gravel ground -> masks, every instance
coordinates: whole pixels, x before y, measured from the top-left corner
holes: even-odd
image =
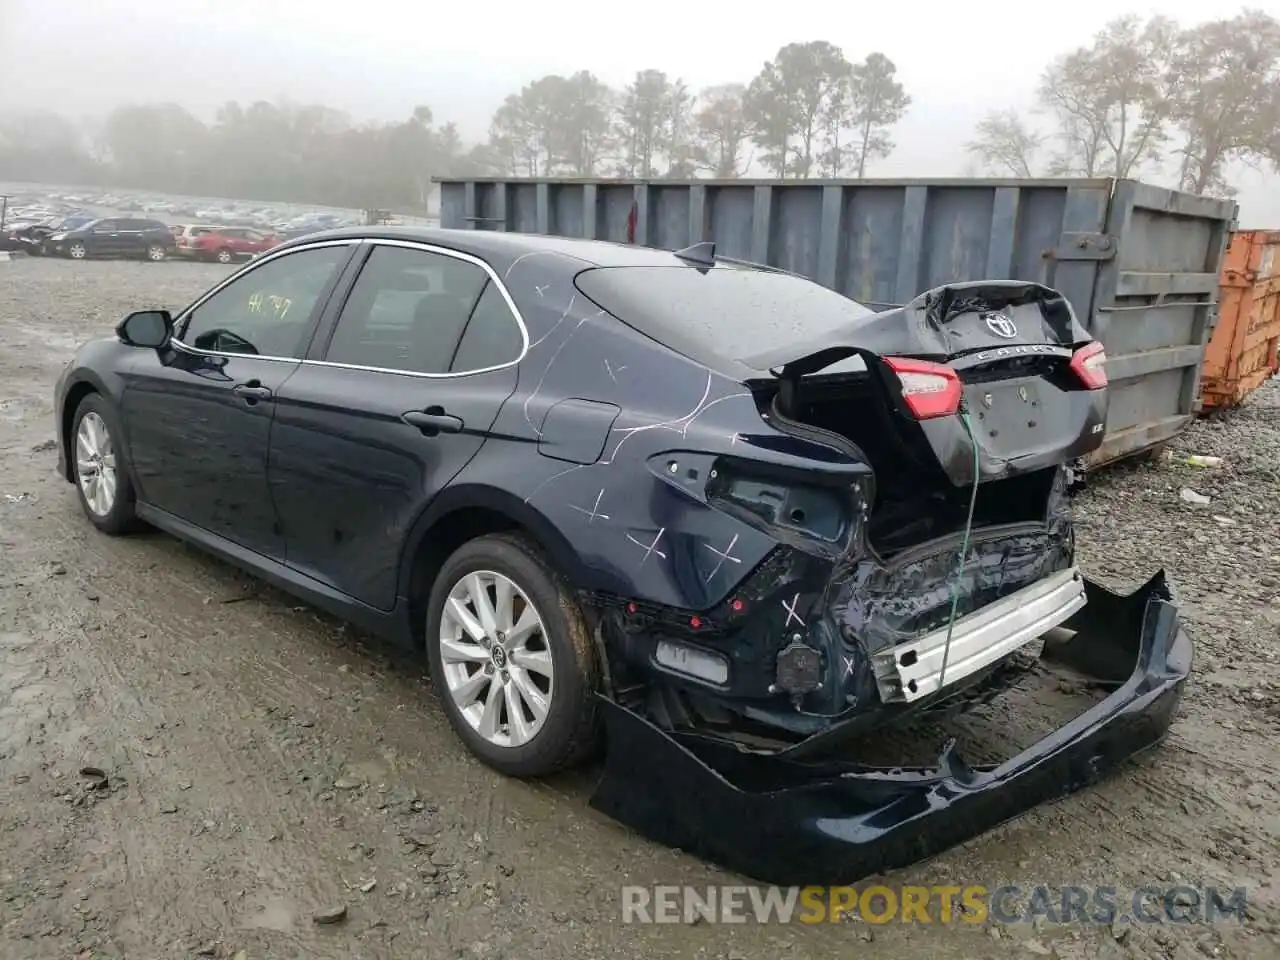
[[[821,926],[627,925],[620,921],[620,884],[737,882],[691,858],[648,844],[587,808],[591,772],[536,785],[503,780],[466,756],[429,696],[422,666],[158,533],[114,540],[98,535],[82,517],[72,488],[53,476],[51,389],[58,371],[81,339],[106,333],[131,308],[183,305],[227,270],[213,265],[21,261],[0,264],[0,839],[0,957],[575,957],[826,958],[854,949],[866,957],[1276,957],[1280,952],[1280,465],[1280,383],[1270,383],[1242,410],[1197,424],[1177,441],[1173,457],[1095,475],[1078,500],[1083,564],[1108,585],[1132,588],[1164,564],[1177,583],[1197,648],[1196,676],[1168,744],[1094,789],[1044,807],[933,860],[885,878],[890,883],[1074,883],[1118,886],[1183,883],[1249,888],[1248,923],[1124,927],[847,924]],[[345,906],[343,922],[317,925],[316,912]],[[1217,469],[1186,465],[1187,454],[1220,456]],[[1206,506],[1183,501],[1184,486],[1211,499]],[[105,785],[79,774],[87,765],[107,772]]]

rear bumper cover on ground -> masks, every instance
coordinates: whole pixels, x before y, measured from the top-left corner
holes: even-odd
[[[970,768],[948,743],[933,769],[875,768],[834,760],[819,762],[788,759],[788,751],[764,755],[667,732],[612,701],[603,702],[609,749],[602,778],[591,805],[653,840],[687,850],[763,882],[792,885],[848,883],[920,860],[983,832],[1040,804],[1093,784],[1134,755],[1162,741],[1172,722],[1194,657],[1190,640],[1180,626],[1172,590],[1161,572],[1135,593],[1122,597],[1086,580],[1087,604],[1062,626],[1075,634],[1065,641],[1046,641],[1044,656],[1104,682],[1118,685],[1109,696],[998,767]]]

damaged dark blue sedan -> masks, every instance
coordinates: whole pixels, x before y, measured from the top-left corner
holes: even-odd
[[[1192,658],[1162,575],[1129,597],[1108,593],[1077,570],[1067,492],[1071,465],[1101,445],[1106,417],[1105,355],[1060,294],[1039,284],[1004,281],[942,285],[900,308],[878,313],[794,274],[718,256],[710,243],[673,253],[624,245],[490,232],[360,228],[291,241],[234,273],[180,313],[141,311],[77,353],[56,386],[61,470],[99,530],[119,535],[141,520],[209,550],[336,614],[425,651],[444,712],[466,746],[491,767],[514,776],[540,776],[608,749],[595,805],[657,840],[693,850],[758,878],[785,883],[845,882],[917,859],[1096,779],[1167,733]],[[930,766],[869,765],[861,747],[907,719],[997,696],[1030,650],[1079,672],[1106,694],[1065,724],[1000,763],[968,764],[949,741]]]

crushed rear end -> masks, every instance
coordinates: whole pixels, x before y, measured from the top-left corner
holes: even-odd
[[[1086,582],[1087,605],[1066,623],[1062,638],[1047,641],[1042,657],[1112,690],[1103,700],[1017,754],[997,764],[968,763],[951,740],[942,745],[935,763],[924,767],[870,766],[846,752],[806,757],[803,746],[765,753],[698,734],[666,731],[615,702],[604,703],[609,748],[603,776],[591,805],[657,842],[684,849],[759,880],[784,885],[847,883],[924,859],[1048,801],[1101,780],[1129,758],[1161,742],[1170,727],[1191,665],[1192,649],[1162,574],[1134,593],[1123,597]]]
[[[728,665],[716,683],[654,681],[604,700],[609,756],[592,804],[657,841],[691,850],[758,879],[783,884],[843,883],[921,859],[1050,799],[1089,784],[1166,734],[1191,666],[1191,644],[1178,625],[1176,603],[1162,573],[1131,595],[1121,597],[1086,579],[1076,566],[1067,492],[1071,464],[1100,445],[1106,418],[1105,357],[1059,293],[1034,283],[954,284],[931,290],[903,308],[859,317],[848,326],[745,362],[760,375],[747,379],[763,421],[780,434],[833,449],[866,470],[825,477],[820,462],[796,473],[727,455],[716,462],[707,503],[777,538],[779,549],[736,590],[744,615],[712,610],[696,642],[666,642],[660,620],[640,612],[604,623],[612,646],[639,663],[664,646],[684,646],[688,664],[708,652]],[[1005,749],[961,747],[938,723],[980,714],[1000,697],[1016,697],[1029,678],[1088,692],[1079,711],[1033,737],[995,735]],[[933,741],[932,755],[913,763],[893,744],[921,726]],[[839,515],[837,489],[847,496],[842,520],[819,531],[818,517]],[[785,610],[772,621],[749,612]]]

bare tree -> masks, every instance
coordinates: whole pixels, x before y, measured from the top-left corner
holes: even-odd
[[[976,168],[988,172],[1004,173],[1021,178],[1033,178],[1037,156],[1044,144],[1043,135],[1029,127],[1015,110],[989,112],[977,125],[974,139],[965,145],[966,152],[973,158]]]
[[[1223,178],[1223,166],[1235,160],[1270,159],[1274,165],[1280,161],[1280,23],[1264,12],[1247,10],[1232,19],[1206,23],[1186,31],[1175,63],[1176,89],[1172,120],[1178,132],[1179,188],[1200,194],[1232,192]]]
[[[1128,177],[1145,164],[1159,159],[1160,151],[1167,138],[1165,127],[1174,106],[1172,95],[1179,35],[1176,23],[1159,15],[1144,23],[1131,14],[1114,20],[1095,36],[1091,44],[1057,59],[1042,76],[1039,94],[1041,103],[1057,118],[1060,147],[1054,173]]]
[[[750,164],[750,156],[744,157],[750,137],[750,130],[744,107],[745,85],[732,82],[702,90],[694,120],[698,160],[713,177],[724,179],[741,177]]]

